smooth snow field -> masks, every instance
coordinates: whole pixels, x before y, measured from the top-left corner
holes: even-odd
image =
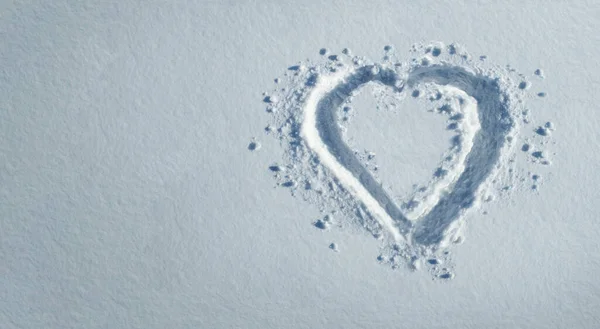
[[[412,328],[416,329],[455,328],[600,328],[600,220],[600,174],[600,112],[595,99],[600,77],[600,3],[580,1],[415,1],[252,2],[220,1],[16,1],[0,2],[0,328]]]

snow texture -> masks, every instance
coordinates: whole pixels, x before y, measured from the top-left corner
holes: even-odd
[[[344,213],[345,218],[351,217],[362,208],[375,223],[362,224],[375,236],[388,236],[389,245],[394,251],[392,266],[396,268],[401,257],[413,269],[420,258],[439,251],[458,239],[460,224],[466,210],[478,204],[483,190],[490,185],[492,180],[497,184],[511,183],[493,179],[498,171],[508,168],[509,159],[513,156],[516,130],[523,114],[523,88],[519,88],[522,76],[498,66],[486,70],[471,58],[464,48],[454,43],[445,48],[441,42],[428,46],[414,45],[413,50],[424,49],[424,55],[432,54],[434,58],[428,57],[416,58],[408,62],[373,64],[357,55],[342,62],[337,56],[317,65],[298,65],[292,78],[286,84],[284,79],[277,79],[281,92],[277,95],[266,96],[267,112],[276,116],[277,137],[287,149],[289,171],[278,177],[283,186],[313,192],[312,184],[336,186],[321,203]],[[338,121],[337,109],[349,110],[349,99],[367,83],[375,83],[390,89],[402,104],[402,94],[408,92],[415,97],[424,83],[437,88],[433,100],[443,99],[445,103],[438,108],[438,112],[448,116],[451,124],[462,126],[451,139],[451,147],[428,184],[420,189],[420,197],[412,196],[410,209],[405,213],[356,156],[343,137],[342,127]],[[361,213],[356,220],[367,220]],[[323,197],[324,192],[318,189],[316,193]],[[305,183],[291,185],[289,181]],[[355,199],[341,202],[348,197]]]
[[[0,3],[0,328],[428,328],[597,328],[600,321],[600,258],[598,252],[600,177],[597,173],[600,116],[595,96],[600,85],[600,67],[595,57],[600,51],[600,4],[589,1],[384,1],[276,2],[107,0],[98,2],[17,0]],[[315,120],[311,138],[326,145],[329,155],[351,174],[346,181],[322,159],[301,134],[307,99],[313,94]],[[369,195],[359,198],[348,186],[353,179],[359,182]],[[363,81],[358,89],[346,84]],[[340,103],[329,107],[323,99]]]

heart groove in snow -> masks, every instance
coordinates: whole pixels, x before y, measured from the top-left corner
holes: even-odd
[[[507,136],[514,124],[508,109],[508,104],[501,102],[504,98],[498,83],[488,77],[468,72],[460,67],[441,65],[421,67],[410,72],[405,82],[394,70],[381,68],[373,65],[367,65],[354,70],[344,71],[318,82],[306,102],[304,108],[304,121],[301,129],[302,137],[307,143],[309,147],[334,174],[345,188],[363,203],[372,215],[397,239],[402,239],[416,244],[427,245],[440,243],[447,237],[446,232],[459,217],[462,210],[473,205],[479,187],[492,172],[499,157]],[[397,92],[402,92],[405,85],[411,86],[424,82],[433,82],[442,86],[451,86],[462,91],[472,99],[470,109],[479,119],[480,131],[473,135],[474,139],[472,147],[466,155],[462,169],[456,181],[447,187],[449,193],[438,193],[432,208],[416,221],[409,220],[388,194],[356,157],[354,153],[343,140],[341,130],[336,117],[336,111],[356,89],[366,83],[376,81],[392,88]]]
[[[336,212],[344,218],[352,218],[376,236],[385,238],[398,254],[407,260],[414,259],[415,255],[431,253],[455,241],[466,210],[478,204],[483,190],[489,186],[500,167],[508,161],[514,148],[513,141],[523,109],[521,81],[514,82],[514,71],[500,67],[493,67],[486,70],[470,59],[465,52],[458,53],[456,45],[450,45],[444,57],[440,47],[421,58],[408,62],[394,62],[388,59],[382,63],[374,63],[360,57],[350,57],[350,64],[337,57],[319,65],[298,65],[288,68],[287,85],[264,97],[274,121],[266,128],[266,132],[277,135],[284,148],[289,164],[276,166],[279,170],[273,172],[282,182],[282,186],[291,187],[293,192],[320,206],[322,211]],[[456,142],[455,162],[444,176],[429,185],[426,199],[412,211],[401,209],[397,203],[373,176],[343,139],[342,128],[337,114],[360,87],[370,83],[379,84],[400,95],[405,94],[422,84],[432,84],[459,100],[457,120],[461,121],[461,132]],[[332,221],[319,221],[319,228],[326,228]]]

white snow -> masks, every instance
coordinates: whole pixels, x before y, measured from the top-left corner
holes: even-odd
[[[592,2],[532,1],[507,2],[451,1],[345,1],[293,3],[213,1],[101,1],[97,2],[20,0],[0,3],[0,329],[9,328],[569,328],[596,329],[600,320],[600,257],[598,253],[600,179],[596,165],[599,161],[600,116],[595,98],[600,81],[599,5]],[[498,165],[474,194],[477,205],[457,213],[459,230],[420,235],[423,243],[430,237],[446,237],[451,244],[423,254],[419,248],[402,255],[373,218],[324,165],[317,163],[305,144],[293,145],[298,122],[281,123],[289,113],[285,106],[270,114],[266,109],[276,104],[303,105],[314,86],[292,95],[287,88],[301,82],[315,66],[323,80],[343,67],[355,69],[371,63],[420,65],[445,60],[454,52],[453,65],[486,68],[476,74],[511,77],[500,81],[516,100],[509,108],[522,107],[501,148],[478,148],[477,134],[470,151],[498,150],[500,157],[475,163]],[[405,120],[406,124],[438,129],[415,127],[414,132],[427,132],[427,144],[383,128],[379,131],[353,130],[360,123],[372,128],[385,122],[379,111],[366,112],[360,103],[347,99],[356,115],[348,128],[350,146],[383,144],[354,156],[381,185],[405,216],[411,213],[403,204],[430,194],[417,188],[439,183],[433,175],[437,168],[458,171],[459,158],[444,162],[449,136],[476,131],[460,122],[449,131],[450,118],[436,111],[446,99],[429,101],[430,93],[445,85],[439,81],[404,81],[405,99],[395,98],[390,86],[381,87],[383,99],[400,121],[414,111],[434,111],[420,120]],[[486,100],[464,88],[458,88],[477,100],[479,133],[500,136],[486,123]],[[415,148],[395,167],[394,146],[405,140]],[[410,227],[414,235],[435,231],[417,223],[437,223],[426,215]],[[438,136],[440,156],[418,157]],[[357,98],[370,97],[365,90],[356,90]],[[415,87],[422,91],[418,97],[411,96]],[[320,220],[328,229],[314,227]],[[428,168],[417,171],[410,164]]]
[[[406,264],[414,264],[414,258],[440,252],[457,236],[466,210],[478,204],[482,191],[493,183],[502,187],[512,182],[495,178],[500,169],[507,167],[514,150],[511,146],[524,110],[519,79],[513,83],[513,71],[496,66],[487,69],[472,61],[466,52],[456,53],[457,45],[453,44],[447,48],[448,55],[444,53],[441,42],[435,46],[413,46],[414,50],[422,49],[435,55],[424,64],[417,59],[407,62],[373,63],[364,58],[356,57],[346,60],[337,57],[313,66],[303,74],[297,73],[286,81],[279,79],[287,93],[279,103],[266,100],[268,114],[275,107],[279,109],[274,125],[279,126],[277,138],[283,142],[292,172],[284,177],[277,176],[281,186],[290,187],[289,179],[305,181],[307,186],[315,184],[330,186],[329,195],[325,195],[322,189],[317,190],[316,203],[343,213],[347,222],[358,221],[374,236],[381,237],[381,229],[392,237],[388,242],[392,252],[392,267],[398,267],[403,257]],[[365,85],[372,83],[383,85],[377,93],[383,102],[387,90],[392,92],[389,99],[391,109],[403,101],[407,92],[418,98],[421,89],[429,92],[431,102],[440,101],[436,111],[447,116],[457,134],[450,139],[450,147],[430,182],[412,195],[404,210],[357,156],[343,136],[347,129],[336,113],[341,109],[345,119],[351,110],[349,104],[355,95],[365,90]],[[304,198],[313,202],[312,188],[305,188]],[[368,152],[366,160],[373,160],[373,154]],[[541,159],[538,151],[532,155]],[[369,217],[373,217],[375,224],[369,222]],[[359,210],[364,206],[366,214]]]
[[[341,70],[334,75],[327,77],[320,77],[315,87],[310,93],[304,105],[303,112],[304,116],[301,131],[301,135],[308,145],[318,156],[324,166],[331,170],[345,188],[363,203],[367,209],[388,232],[393,238],[396,243],[404,240],[401,234],[394,225],[394,221],[386,212],[375,198],[370,194],[356,177],[341,164],[336,160],[320,137],[316,124],[317,116],[316,117],[318,103],[324,95],[328,93],[346,77],[353,72],[348,70]]]
[[[456,151],[453,158],[455,163],[444,177],[433,185],[432,183],[432,191],[423,200],[420,204],[408,213],[407,216],[410,220],[417,220],[421,218],[431,210],[440,200],[443,195],[449,192],[450,186],[456,182],[465,169],[465,161],[473,146],[475,136],[480,130],[479,118],[477,113],[477,101],[458,88],[450,86],[444,86],[441,90],[447,93],[451,97],[459,98],[463,100],[464,104],[458,106],[462,111],[458,112],[465,115],[462,121],[461,144],[456,146]]]

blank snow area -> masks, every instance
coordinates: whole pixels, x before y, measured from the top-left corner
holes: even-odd
[[[439,163],[443,161],[443,155],[451,146],[450,140],[454,134],[447,127],[448,117],[433,112],[434,108],[429,101],[408,97],[398,102],[393,109],[377,108],[378,104],[373,94],[373,87],[372,83],[363,87],[352,100],[352,115],[345,125],[347,127],[345,138],[351,148],[363,155],[365,165],[390,192],[397,202],[405,198],[418,187],[426,184],[433,176]],[[374,153],[370,160],[364,153]],[[386,88],[389,93],[393,93],[390,89]]]
[[[292,4],[222,1],[101,1],[97,2],[18,0],[0,6],[0,329],[126,328],[412,328],[416,329],[543,328],[596,329],[600,320],[600,257],[598,251],[600,177],[597,173],[600,112],[594,97],[600,84],[600,62],[592,58],[600,52],[599,4],[573,1],[466,2],[448,1],[341,1]],[[466,214],[462,244],[450,251],[455,266],[450,272],[444,255],[427,257],[416,272],[381,265],[378,249],[383,243],[361,229],[338,229],[341,213],[333,214],[326,230],[315,227],[332,209],[321,209],[288,192],[305,185],[276,186],[272,176],[296,173],[285,165],[280,140],[273,139],[279,126],[266,129],[265,122],[279,113],[266,113],[264,97],[286,93],[270,93],[275,78],[297,73],[289,67],[343,55],[342,49],[379,61],[384,56],[408,59],[411,44],[429,40],[464,44],[476,61],[510,65],[525,75],[514,83],[529,82],[520,92],[534,95],[525,99],[528,113],[512,146],[537,169],[512,185],[527,184],[527,193],[504,194],[493,190],[494,201]],[[429,146],[436,135],[447,146],[446,132],[438,113],[426,120],[420,115],[411,116],[411,134],[425,128]],[[441,148],[418,151],[417,138],[407,139],[420,170],[435,172],[435,163],[429,163]],[[386,160],[385,149],[396,145],[381,144],[374,154],[386,178],[409,164]],[[363,126],[348,129],[356,141],[376,137]],[[449,49],[433,47],[425,57],[442,59]],[[399,111],[413,111],[414,98],[408,93]],[[461,183],[469,194],[469,175]],[[535,132],[541,126],[548,130],[546,136]],[[426,272],[440,273],[435,281]],[[383,122],[364,122],[374,128]],[[433,80],[444,80],[442,71]],[[537,160],[531,153],[544,152]],[[396,188],[407,188],[399,180]]]

